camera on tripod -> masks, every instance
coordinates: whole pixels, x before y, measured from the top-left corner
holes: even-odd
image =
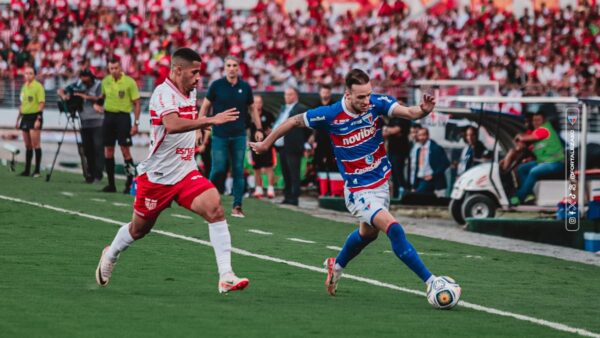
[[[79,112],[83,111],[84,100],[80,95],[74,95],[78,93],[85,94],[87,90],[85,84],[81,83],[76,83],[65,88],[65,93],[68,97],[68,100],[60,99],[58,103],[59,112],[67,114],[72,118],[75,118]]]

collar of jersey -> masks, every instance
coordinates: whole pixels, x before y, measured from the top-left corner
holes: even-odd
[[[360,116],[360,115],[355,114],[349,110],[346,106],[345,101],[345,96],[343,96],[341,102],[342,108],[345,113],[350,116],[354,118],[356,118]]]

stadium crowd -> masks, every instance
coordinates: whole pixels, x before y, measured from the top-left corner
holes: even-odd
[[[319,83],[341,88],[344,74],[353,68],[368,69],[375,83],[384,87],[398,87],[418,79],[472,79],[500,81],[503,93],[517,95],[537,94],[551,90],[568,95],[599,95],[600,56],[598,52],[600,24],[599,8],[583,2],[580,7],[551,10],[542,5],[540,10],[517,17],[489,5],[477,10],[453,9],[439,15],[409,16],[410,11],[402,1],[385,1],[380,9],[369,13],[336,15],[321,5],[319,0],[308,1],[309,11],[286,13],[274,0],[260,0],[252,11],[240,12],[224,8],[222,4],[200,5],[204,0],[185,0],[188,5],[179,9],[162,7],[160,0],[149,1],[144,12],[128,6],[126,0],[118,0],[115,7],[104,7],[84,0],[71,7],[64,1],[12,1],[11,6],[3,10],[0,19],[0,76],[17,77],[29,63],[36,68],[46,90],[53,90],[75,76],[79,69],[90,68],[99,77],[105,76],[106,61],[116,56],[120,58],[124,70],[146,88],[163,81],[169,70],[169,52],[184,45],[199,51],[204,61],[203,70],[208,83],[220,77],[224,55],[240,56],[242,77],[255,89],[269,90],[278,85],[291,85],[317,91]],[[144,78],[155,79],[148,83],[142,83]]]

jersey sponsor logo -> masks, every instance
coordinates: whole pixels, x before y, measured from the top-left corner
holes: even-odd
[[[145,198],[145,205],[148,210],[152,210],[156,208],[158,200],[147,198]]]
[[[310,122],[314,122],[323,121],[325,120],[325,116],[315,116],[310,119]]]
[[[363,174],[371,171],[378,167],[381,162],[381,158],[376,161],[372,163],[366,167],[365,168],[357,169],[352,173],[354,174]],[[385,169],[383,170],[388,170],[386,169]],[[386,167],[387,169],[387,166]]]
[[[191,180],[194,180],[202,178],[202,175],[193,175],[195,176],[191,177]]]
[[[121,98],[121,99],[125,97],[125,91],[121,90],[119,90],[118,93],[119,98]]]
[[[374,135],[376,131],[376,127],[372,127],[368,128],[364,128],[362,129],[357,133],[348,137],[343,138],[342,143],[342,145],[347,146],[355,145],[356,144]]]
[[[181,159],[185,161],[187,161],[191,160],[194,154],[194,149],[193,147],[187,148],[179,147],[177,148],[176,149],[176,153],[177,155],[181,155]]]
[[[335,125],[339,125],[344,124],[350,121],[350,119],[336,119],[331,122]]]
[[[374,158],[372,154],[368,155],[367,156],[365,159],[365,162],[368,164],[372,164],[374,160]]]

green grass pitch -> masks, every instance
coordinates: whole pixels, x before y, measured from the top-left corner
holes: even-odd
[[[300,337],[315,336],[338,337],[560,337],[577,335],[529,322],[482,312],[460,306],[450,311],[434,310],[424,297],[342,278],[335,298],[325,292],[324,273],[233,253],[233,265],[238,275],[250,278],[251,284],[247,290],[224,295],[217,293],[217,275],[212,248],[197,243],[152,233],[122,254],[107,289],[95,285],[94,273],[102,247],[110,243],[117,229],[117,225],[0,198],[0,337],[266,337]],[[422,255],[423,260],[434,273],[448,275],[456,279],[463,288],[463,301],[586,330],[597,335],[600,331],[600,268],[546,257],[507,252],[410,235],[409,239]],[[327,246],[340,246],[356,225],[319,219],[262,201],[246,199],[243,206],[248,216],[244,219],[229,218],[234,248],[320,268],[324,258],[338,254]],[[120,194],[105,194],[98,192],[101,187],[83,184],[81,175],[56,172],[48,184],[42,179],[20,178],[0,167],[0,195],[34,202],[123,222],[130,220],[132,197]],[[424,285],[392,254],[387,237],[381,236],[345,269],[347,273],[424,292]],[[175,205],[162,214],[155,228],[208,241],[208,227],[201,218]],[[232,200],[224,198],[224,207],[228,211]],[[293,242],[288,238],[297,238],[315,243]],[[268,235],[247,231],[251,229],[272,233]],[[188,220],[177,215],[192,216]]]

